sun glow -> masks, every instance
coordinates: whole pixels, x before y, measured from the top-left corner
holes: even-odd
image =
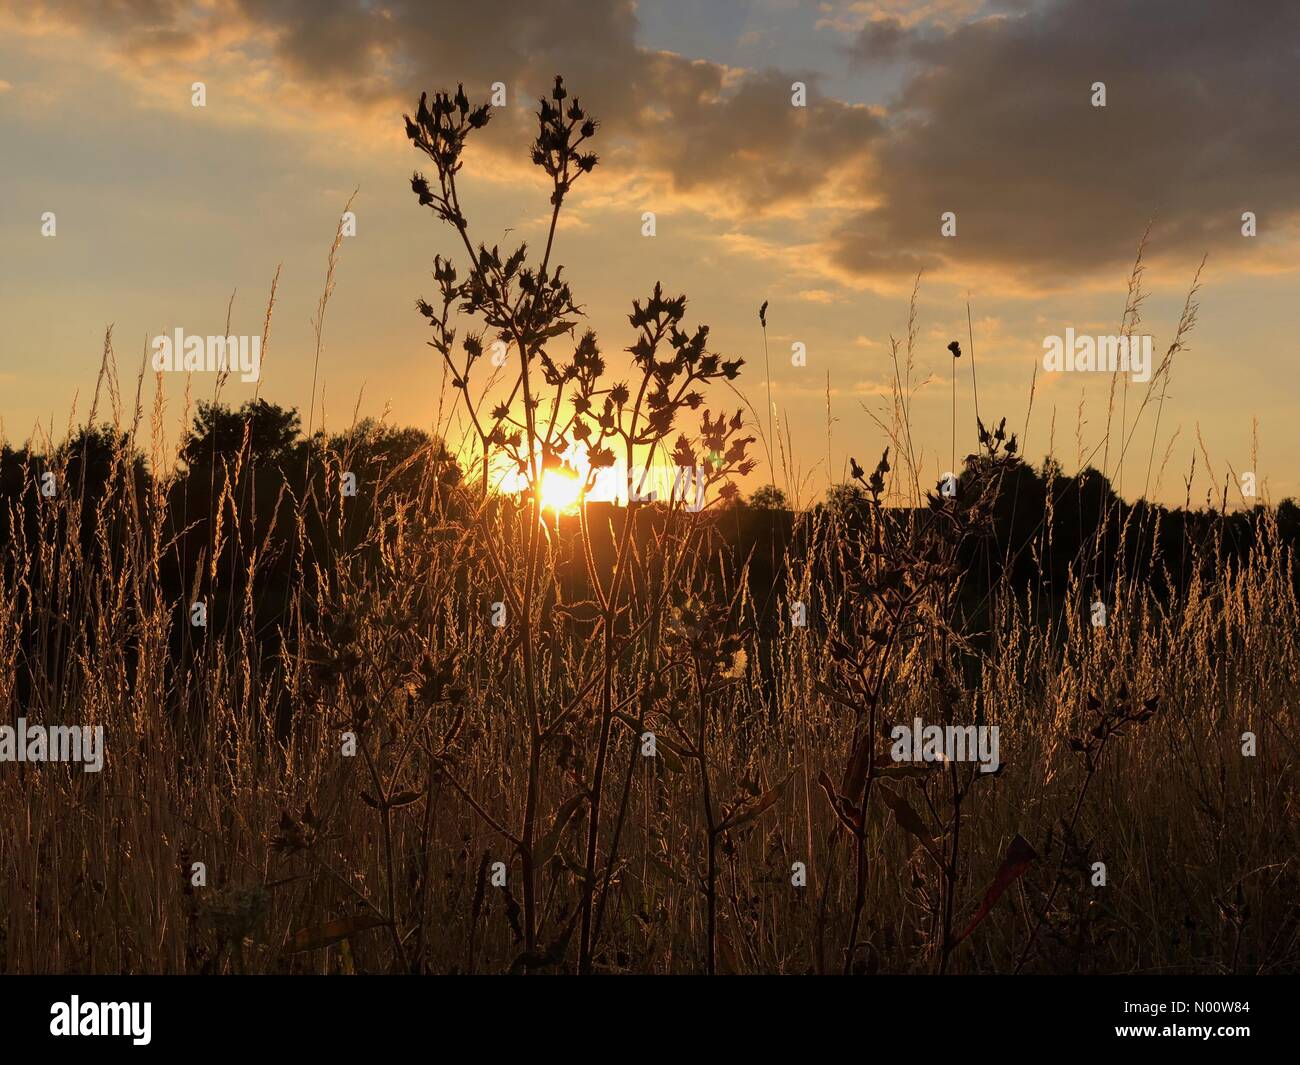
[[[565,469],[551,468],[543,473],[541,484],[541,502],[543,507],[558,512],[576,510],[582,494],[583,481],[575,474]]]

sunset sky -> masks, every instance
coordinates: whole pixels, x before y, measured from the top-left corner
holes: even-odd
[[[527,157],[536,98],[560,74],[602,126],[594,146],[602,162],[571,198],[557,253],[611,364],[633,338],[625,314],[659,282],[689,296],[688,323],[708,322],[714,351],[747,360],[739,386],[766,416],[759,306],[766,299],[776,417],[789,423],[806,504],[843,478],[848,455],[874,463],[886,440],[870,415],[889,401],[891,337],[906,339],[909,295],[921,269],[916,367],[915,433],[934,479],[951,466],[951,339],[968,352],[966,301],[969,297],[981,414],[1023,432],[1038,367],[1026,452],[1037,463],[1050,445],[1068,472],[1086,458],[1106,425],[1108,375],[1042,372],[1044,337],[1118,331],[1136,247],[1150,220],[1141,325],[1162,357],[1202,255],[1199,321],[1175,364],[1155,446],[1155,466],[1173,446],[1157,498],[1181,504],[1193,452],[1198,453],[1194,503],[1210,488],[1197,434],[1213,462],[1216,500],[1228,470],[1255,470],[1265,499],[1300,494],[1295,340],[1300,329],[1300,4],[1279,0],[1242,5],[1202,0],[995,2],[651,0],[603,3],[488,0],[484,3],[124,0],[0,3],[0,421],[11,445],[86,417],[108,325],[128,396],[152,336],[222,333],[233,292],[232,334],[260,334],[272,277],[282,268],[260,395],[309,414],[315,343],[311,324],[341,210],[356,188],[357,237],[345,238],[326,322],[315,418],[337,432],[362,415],[430,428],[444,374],[413,302],[433,295],[432,257],[454,251],[450,232],[416,203],[408,179],[424,163],[402,131],[421,91],[464,87],[476,104],[504,81],[509,103],[469,148],[462,183],[473,236],[488,243],[544,242],[548,188]],[[1125,496],[1142,493],[1155,414],[1147,410],[1123,476]],[[974,449],[969,358],[958,363],[959,456]],[[168,379],[168,434],[179,433],[186,381]],[[260,387],[230,380],[223,397],[237,405]],[[792,82],[808,84],[808,107],[791,106]],[[941,215],[956,212],[957,237],[941,237]],[[656,212],[657,236],[641,236],[642,212]],[[827,470],[826,376],[834,422]],[[206,83],[207,106],[191,106],[192,82]],[[806,344],[807,366],[790,365],[792,343]],[[192,381],[194,399],[211,396],[210,376]],[[1241,235],[1245,211],[1257,215],[1258,236]],[[42,236],[42,213],[55,212],[57,236]],[[736,398],[720,387],[710,405],[735,408]],[[1106,107],[1092,106],[1093,83],[1106,84]],[[1130,417],[1147,386],[1129,385]]]

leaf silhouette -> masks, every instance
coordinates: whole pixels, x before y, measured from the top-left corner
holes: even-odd
[[[719,831],[733,830],[755,819],[777,802],[782,790],[793,774],[791,773],[759,798],[743,802],[732,811],[718,827]]]
[[[535,847],[533,859],[536,864],[541,865],[549,861],[556,851],[563,833],[573,815],[586,800],[587,796],[580,792],[567,799],[556,812],[551,828]]]
[[[861,814],[853,804],[837,793],[831,780],[824,770],[819,774],[818,783],[826,794],[832,809],[841,823],[852,833],[857,834],[861,829]]]
[[[660,758],[668,769],[674,772],[679,773],[684,771],[684,765],[682,761],[683,752],[676,744],[657,732],[655,741],[656,757]],[[642,735],[647,729],[643,722],[625,712],[616,712],[615,717],[636,731],[637,736]]]
[[[873,737],[869,734],[864,734],[860,739],[850,758],[840,788],[840,793],[851,800],[861,796],[872,755]]]
[[[931,834],[919,815],[903,795],[895,791],[882,781],[878,786],[884,803],[891,810],[898,825],[918,840],[933,860],[942,868],[943,863],[936,851]]]
[[[283,949],[285,953],[297,953],[330,946],[359,932],[381,926],[386,926],[389,922],[381,917],[373,915],[354,915],[349,917],[337,918],[320,925],[299,930],[286,943]]]
[[[1032,846],[1018,833],[1011,842],[1001,865],[986,893],[980,907],[967,927],[954,941],[954,946],[969,935],[985,918],[1003,892],[1028,869],[1029,865],[1038,857]]]

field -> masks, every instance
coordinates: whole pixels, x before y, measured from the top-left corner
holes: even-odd
[[[303,434],[296,414],[265,402],[197,404],[187,438],[169,445],[161,383],[144,369],[124,399],[110,338],[93,406],[62,441],[5,449],[0,459],[0,699],[5,721],[103,727],[105,767],[17,763],[0,776],[0,971],[8,973],[1279,973],[1300,969],[1297,701],[1300,661],[1294,505],[1172,509],[1123,502],[1099,471],[1024,463],[1005,419],[960,412],[978,446],[949,486],[928,484],[915,457],[908,414],[915,334],[896,347],[893,417],[867,433],[851,477],[826,504],[795,511],[728,491],[763,458],[777,480],[780,441],[727,387],[754,370],[714,356],[680,300],[658,289],[631,312],[631,384],[614,380],[551,256],[476,247],[455,190],[458,154],[487,113],[442,96],[421,103],[407,130],[433,171],[412,181],[462,265],[438,257],[436,296],[420,303],[452,404],[472,415],[473,446],[452,452],[438,435],[362,421],[339,435]],[[562,482],[620,462],[701,470],[703,508],[683,498],[612,505],[561,502]],[[542,107],[534,158],[552,180],[554,214],[595,165],[581,108],[559,96]],[[997,737],[984,760],[898,757],[894,729],[917,721]],[[1110,436],[1115,450],[1143,449],[1184,332],[1179,328],[1138,415]],[[492,408],[477,389],[497,338],[510,355]],[[495,461],[517,472],[523,491],[498,490]],[[575,447],[589,463],[580,475],[567,468]]]

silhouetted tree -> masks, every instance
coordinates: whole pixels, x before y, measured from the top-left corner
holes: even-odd
[[[765,485],[755,490],[748,500],[749,506],[755,509],[776,510],[784,510],[789,509],[789,503],[784,491],[773,485]]]

